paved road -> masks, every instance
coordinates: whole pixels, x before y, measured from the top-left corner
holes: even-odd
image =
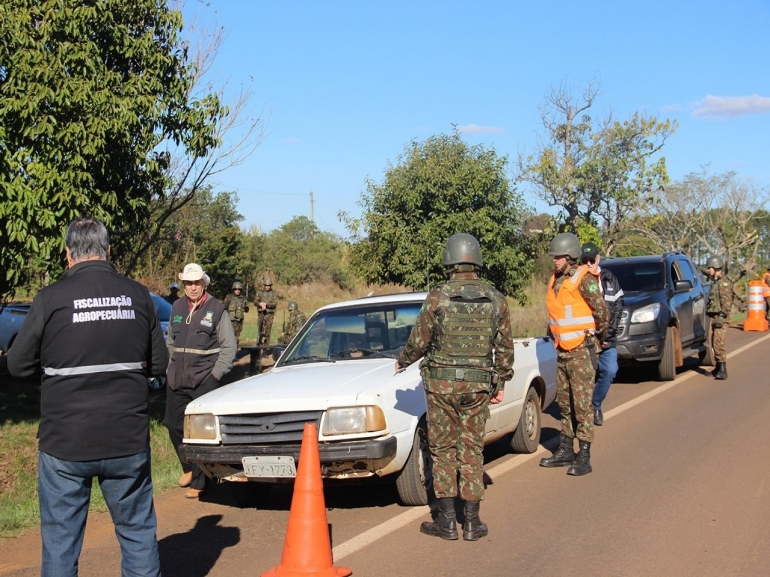
[[[598,428],[592,456],[594,473],[580,478],[568,477],[564,469],[541,469],[536,463],[548,450],[532,456],[510,455],[501,442],[487,450],[486,470],[490,483],[481,516],[490,525],[490,536],[476,543],[444,541],[419,534],[418,523],[429,518],[428,507],[413,509],[399,506],[392,486],[329,488],[325,495],[337,563],[352,568],[355,576],[554,575],[694,575],[767,575],[765,550],[770,539],[770,415],[769,382],[762,369],[770,350],[770,334],[729,330],[729,380],[717,382],[690,360],[673,383],[650,382],[644,372],[622,372],[605,403],[605,426]],[[206,502],[185,501],[182,490],[164,492],[156,498],[164,575],[188,577],[256,575],[279,563],[292,492],[278,489],[268,511],[236,508],[224,490],[213,491]],[[91,517],[79,574],[85,577],[119,574],[119,553],[108,515]],[[39,533],[32,532],[20,538],[0,541],[0,576],[17,577],[39,574]],[[559,431],[555,404],[544,418],[543,442],[552,446]]]

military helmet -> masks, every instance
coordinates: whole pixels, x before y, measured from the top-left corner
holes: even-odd
[[[707,259],[706,264],[706,268],[723,269],[723,261],[719,256],[713,255]]]
[[[272,286],[273,283],[271,278],[267,277],[266,276],[263,280],[263,285],[266,286]]]
[[[572,259],[578,259],[581,254],[581,244],[577,236],[572,233],[560,233],[554,237],[550,244],[549,255],[555,257],[566,255]]]
[[[243,285],[241,282],[237,281],[235,282],[234,282],[232,286],[232,290],[236,290],[237,289],[241,290],[243,289]]]
[[[445,267],[460,264],[471,264],[481,268],[482,264],[482,259],[480,246],[478,240],[472,235],[465,233],[459,233],[451,236],[448,240],[445,249],[443,253],[442,262]]]
[[[287,307],[289,311],[293,311],[297,310],[298,307],[296,302],[294,301],[289,301]]]

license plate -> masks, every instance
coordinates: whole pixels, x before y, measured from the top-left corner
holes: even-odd
[[[242,461],[244,473],[247,477],[278,478],[293,478],[297,476],[295,462],[293,456],[259,456],[255,457],[243,457]]]

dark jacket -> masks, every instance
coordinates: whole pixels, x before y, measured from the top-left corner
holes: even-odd
[[[207,293],[204,303],[190,316],[189,298],[184,297],[175,302],[172,308],[168,331],[167,343],[170,353],[170,359],[167,373],[168,385],[172,390],[187,389],[196,389],[210,374],[219,381],[232,367],[236,349],[235,339],[230,319],[222,303]]]
[[[146,287],[117,273],[110,263],[99,260],[78,263],[65,272],[60,280],[37,294],[13,346],[8,352],[8,370],[16,377],[30,377],[43,369],[41,392],[41,420],[38,432],[40,450],[59,459],[71,461],[89,461],[133,455],[147,450],[149,439],[148,395],[148,375],[163,375],[167,362],[167,351],[152,299]]]
[[[617,331],[623,310],[624,306],[624,294],[615,275],[609,269],[600,269],[600,275],[601,287],[605,302],[609,310],[610,316],[609,328],[602,341],[608,343],[604,348],[611,348],[616,345],[617,335]]]

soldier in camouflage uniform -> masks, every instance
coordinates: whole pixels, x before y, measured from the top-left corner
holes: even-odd
[[[288,344],[297,333],[307,320],[305,314],[298,310],[297,303],[294,301],[289,301],[287,307],[289,311],[289,317],[288,321],[284,323],[283,331],[278,341],[281,344]]]
[[[272,289],[272,280],[266,277],[263,284],[264,288],[256,293],[254,304],[257,306],[258,311],[259,335],[259,345],[264,345],[269,343],[270,336],[278,300],[276,293]]]
[[[242,295],[243,286],[241,282],[235,281],[232,286],[232,294],[228,294],[224,299],[223,304],[230,316],[236,340],[236,346],[239,347],[239,338],[242,330],[245,313],[249,311],[249,306],[246,297]]]
[[[716,363],[716,367],[712,373],[717,380],[727,379],[726,360],[726,351],[725,344],[726,330],[732,305],[733,291],[731,282],[723,276],[723,260],[717,256],[711,256],[706,260],[707,274],[711,283],[707,313],[710,318],[711,343]]]
[[[569,466],[568,474],[580,476],[591,472],[590,449],[594,432],[592,398],[601,340],[609,327],[609,312],[600,289],[598,277],[585,266],[578,266],[582,245],[573,233],[561,233],[552,240],[549,253],[554,259],[554,272],[548,289],[547,304],[550,320],[549,330],[557,349],[557,400],[561,414],[561,435],[559,447],[552,456],[541,460],[540,465],[546,467],[558,467]],[[579,452],[576,460],[573,450],[575,436],[579,440]]]
[[[448,282],[432,290],[427,297],[407,342],[396,363],[396,372],[423,358],[421,366],[427,405],[428,444],[433,458],[433,484],[439,511],[435,522],[423,522],[420,529],[422,533],[450,540],[458,539],[455,512],[455,501],[458,494],[464,501],[463,539],[474,541],[488,534],[488,528],[479,518],[480,502],[484,495],[482,456],[485,422],[490,416],[488,404],[497,404],[502,400],[504,383],[513,375],[513,342],[507,300],[494,287],[479,280],[477,271],[483,265],[478,241],[470,234],[456,234],[449,239],[442,257],[449,276]]]

